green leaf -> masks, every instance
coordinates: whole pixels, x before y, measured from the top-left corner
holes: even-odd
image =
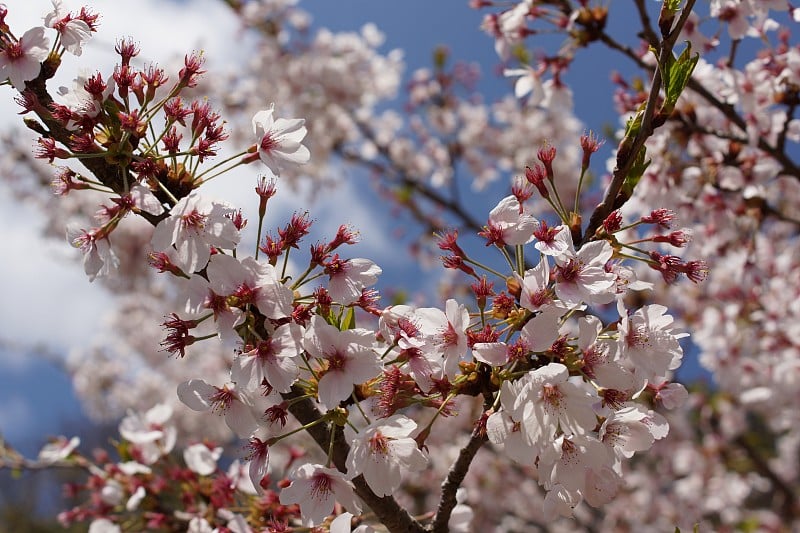
[[[642,123],[644,115],[644,106],[642,105],[639,110],[634,116],[630,117],[626,123],[625,138],[631,139],[635,138],[641,128]]]
[[[341,331],[353,329],[356,327],[355,312],[354,307],[350,307],[347,312],[342,319],[340,329]]]
[[[328,324],[339,329],[339,321],[337,315],[330,308],[327,313],[323,313],[321,308],[317,306],[317,314],[323,317]]]
[[[669,10],[667,11],[675,12],[679,11],[683,0],[664,0],[664,9]]]
[[[633,144],[641,129],[644,115],[645,104],[641,104],[636,114],[629,118],[626,124],[624,136],[617,150],[617,161],[624,161],[633,154],[631,154]]]
[[[622,185],[620,192],[626,199],[631,197],[636,186],[651,162],[651,160],[645,161],[646,151],[646,147],[643,146],[639,151]]]
[[[678,99],[688,83],[699,59],[699,53],[691,54],[691,43],[687,42],[687,46],[678,58],[671,57],[666,67],[662,69],[662,76],[664,81],[665,93],[665,101],[661,111],[666,114],[670,114],[674,108]]]

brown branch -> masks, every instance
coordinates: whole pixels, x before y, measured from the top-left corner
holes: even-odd
[[[734,106],[719,99],[713,94],[695,78],[691,78],[687,84],[687,88],[702,98],[709,104],[723,114],[728,120],[746,135],[747,129],[747,123],[736,111]],[[765,139],[759,138],[756,144],[758,148],[772,157],[782,165],[781,173],[789,175],[800,179],[800,168],[784,151],[780,146],[772,146]],[[633,61],[638,67],[652,72],[654,67],[645,63],[633,49],[620,43],[604,32],[600,36],[599,40],[612,49],[618,51]]]
[[[466,446],[460,450],[458,457],[451,467],[445,480],[442,485],[442,495],[431,530],[435,533],[446,533],[448,529],[448,523],[452,512],[456,504],[456,493],[469,470],[471,463],[478,451],[487,440],[485,428],[481,425],[475,427]]]
[[[355,487],[355,492],[362,501],[367,504],[381,522],[390,532],[399,533],[422,533],[426,530],[402,508],[392,496],[378,497],[371,489],[361,475],[352,480]],[[289,411],[301,424],[306,425],[319,420],[322,415],[312,400],[308,398],[298,399],[306,395],[299,387],[293,387],[290,393],[283,395],[286,400],[298,400],[289,407]],[[346,472],[346,459],[350,449],[344,437],[342,427],[336,427],[334,437],[331,460],[338,470],[342,472]],[[327,451],[330,443],[330,428],[324,424],[316,424],[307,429],[307,432],[323,450]]]
[[[645,0],[635,0],[637,10],[642,26],[642,30],[641,37],[651,46],[655,48],[659,46],[659,40],[657,35],[653,29],[646,5]]]
[[[398,204],[407,209],[414,219],[422,225],[429,234],[444,230],[445,225],[434,216],[424,212],[422,208],[417,204],[413,202],[413,197],[406,201],[397,200]],[[352,152],[337,147],[337,154],[346,162],[361,166],[373,173],[384,176],[392,172],[399,173],[401,171],[386,166],[380,163],[368,160]],[[405,177],[403,178],[398,178],[399,185],[408,187],[417,192],[420,190],[410,184],[415,182],[409,178]],[[461,218],[454,210],[459,205],[449,202],[448,203],[452,205],[443,205],[439,204],[443,209],[447,210]],[[438,201],[428,196],[424,196],[429,200],[435,203]],[[462,219],[461,221],[467,228],[470,225]]]
[[[47,80],[53,77],[61,61],[52,56],[42,63],[39,75],[33,80],[26,82],[27,90],[36,96],[36,104],[33,111],[47,128],[47,135],[65,146],[69,146],[73,132],[68,130],[59,122],[53,118],[49,110],[54,101],[48,91],[46,85]],[[103,158],[82,158],[78,159],[99,181],[116,192],[124,191],[124,182],[117,165],[110,164]]]
[[[73,133],[51,115],[50,110],[53,100],[47,89],[47,80],[53,77],[61,62],[58,58],[51,56],[41,64],[40,74],[34,79],[26,82],[26,90],[35,96],[35,103],[32,110],[47,129],[44,134],[65,146],[69,146]],[[97,180],[118,194],[123,194],[126,190],[125,169],[117,163],[110,162],[104,157],[88,157],[84,158],[76,158]],[[161,215],[153,215],[142,211],[137,214],[155,226],[168,215],[167,211]],[[179,200],[181,195],[177,194]]]
[[[627,137],[622,140],[618,149],[616,166],[612,174],[612,180],[603,199],[591,215],[587,229],[581,240],[582,244],[591,240],[603,221],[612,211],[621,207],[627,199],[619,195],[623,184],[639,153],[643,148],[646,141],[661,124],[655,124],[654,119],[662,82],[661,71],[658,67],[653,72],[653,79],[643,115],[641,125],[636,135],[632,140]],[[672,51],[679,35],[694,5],[695,0],[689,0],[668,37],[664,39],[660,46],[658,61],[658,65],[667,65],[668,60],[672,59]]]

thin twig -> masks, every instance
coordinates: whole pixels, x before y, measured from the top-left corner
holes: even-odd
[[[653,122],[662,83],[661,72],[660,68],[654,68],[653,73],[653,80],[643,115],[641,125],[634,139],[625,150],[618,150],[616,167],[613,172],[611,182],[602,201],[595,209],[590,218],[588,226],[581,242],[585,243],[591,240],[605,218],[615,209],[620,207],[617,197],[627,176],[644,144],[653,133],[655,128]],[[683,12],[667,38],[663,40],[659,52],[658,65],[666,65],[672,57],[672,51],[676,41],[694,5],[695,0],[688,0]],[[622,141],[621,146],[627,142],[627,138]]]
[[[471,462],[479,450],[487,440],[485,428],[478,426],[473,430],[469,442],[460,451],[458,457],[451,467],[445,480],[442,485],[442,494],[431,531],[435,533],[446,533],[448,529],[448,523],[452,512],[456,504],[456,493],[469,470]]]

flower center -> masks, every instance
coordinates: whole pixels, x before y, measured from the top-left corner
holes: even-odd
[[[547,383],[542,388],[541,395],[541,399],[547,404],[555,408],[559,408],[562,400],[563,396],[560,390],[557,385]]]
[[[252,303],[255,301],[257,294],[257,288],[251,287],[245,283],[240,284],[234,293],[234,295],[238,298],[240,305],[245,304]]]
[[[226,387],[216,389],[218,390],[209,398],[213,411],[223,411],[227,410],[236,398],[236,394],[231,390]]]
[[[257,346],[256,352],[256,356],[263,360],[266,360],[274,357],[275,353],[271,340],[264,341],[260,341]]]
[[[384,456],[388,454],[388,440],[381,432],[376,432],[369,440],[369,447],[373,454],[379,454]]]
[[[342,371],[345,367],[347,361],[346,357],[337,350],[331,354],[327,356],[329,370],[334,371]]]
[[[189,231],[193,231],[199,234],[203,229],[207,219],[206,215],[199,212],[194,208],[191,212],[184,214],[181,218],[184,228]]]
[[[457,345],[458,341],[458,335],[454,328],[452,324],[448,322],[447,328],[442,335],[442,339],[443,343],[447,346],[453,346]]]
[[[325,267],[325,271],[331,278],[344,272],[346,268],[346,260],[339,259],[338,255],[335,255],[328,263]]]
[[[213,292],[214,291],[209,290],[209,292],[205,298],[203,305],[204,307],[213,311],[215,316],[219,313],[225,311],[229,309],[226,298]]]
[[[317,473],[312,477],[311,488],[311,496],[318,500],[322,500],[327,499],[328,494],[332,493],[332,481],[329,475],[324,473]]]
[[[528,348],[527,344],[522,339],[518,339],[516,342],[508,346],[507,352],[509,361],[524,360],[527,356],[528,352]]]
[[[626,341],[629,347],[641,349],[645,349],[651,347],[650,336],[648,330],[644,325],[639,325],[638,327],[632,328],[626,338]]]
[[[9,61],[13,62],[18,60],[22,58],[24,55],[20,40],[20,42],[9,45],[6,49],[6,55]]]
[[[580,262],[574,260],[570,260],[569,263],[562,267],[558,267],[558,272],[559,276],[562,281],[570,282],[574,282],[578,277],[581,271],[581,266]]]
[[[261,140],[260,145],[261,150],[268,152],[272,151],[278,144],[277,140],[272,136],[272,132],[267,132]]]

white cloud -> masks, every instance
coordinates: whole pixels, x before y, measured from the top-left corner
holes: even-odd
[[[159,0],[140,0],[129,2],[114,0],[75,1],[67,0],[63,5],[71,11],[77,11],[84,5],[100,15],[98,31],[86,45],[80,58],[65,53],[60,68],[50,87],[69,86],[76,73],[82,68],[109,74],[119,57],[114,51],[114,45],[120,38],[131,37],[139,44],[141,52],[138,59],[144,63],[158,63],[165,67],[183,60],[184,55],[197,50],[203,50],[208,66],[215,68],[232,65],[244,60],[237,47],[231,45],[231,36],[236,35],[238,24],[230,9],[218,0],[194,0],[190,3]],[[6,21],[15,34],[20,35],[29,28],[43,25],[43,16],[53,9],[49,0],[29,0],[7,4],[9,11]],[[2,87],[0,98],[0,117],[9,117],[16,122],[18,107],[14,104],[9,87]],[[48,35],[52,42],[53,32],[49,31]]]
[[[111,305],[111,296],[98,284],[90,284],[82,270],[80,259],[64,240],[44,239],[38,208],[20,203],[6,188],[0,187],[0,231],[2,235],[4,260],[0,262],[0,289],[4,296],[4,304],[0,308],[3,341],[19,345],[39,344],[65,351],[70,347],[84,344],[96,331],[99,311]],[[64,5],[75,12],[85,5],[101,15],[99,29],[80,57],[65,54],[58,74],[49,86],[68,85],[80,67],[109,74],[118,58],[113,50],[114,44],[121,37],[132,36],[140,45],[142,62],[179,63],[187,52],[204,49],[208,67],[227,65],[241,57],[229,41],[236,31],[237,24],[229,9],[217,0],[196,0],[189,4],[159,0],[78,2],[67,0]],[[46,0],[8,3],[9,12],[6,21],[16,34],[43,23],[43,16],[53,8],[51,2]],[[0,87],[0,131],[15,127],[34,142],[34,135],[22,129],[10,87]],[[214,20],[213,31],[209,31],[209,20]],[[20,356],[16,363],[23,364],[26,357]]]
[[[42,238],[43,229],[40,214],[35,207],[17,201],[6,188],[0,187],[0,227],[2,231],[4,261],[0,261],[0,291],[4,296],[4,302],[0,309],[0,321],[3,339],[18,344],[39,343],[51,348],[64,348],[82,343],[96,330],[99,311],[110,304],[111,296],[98,284],[90,284],[83,272],[79,257],[73,254],[74,250],[64,241]]]

